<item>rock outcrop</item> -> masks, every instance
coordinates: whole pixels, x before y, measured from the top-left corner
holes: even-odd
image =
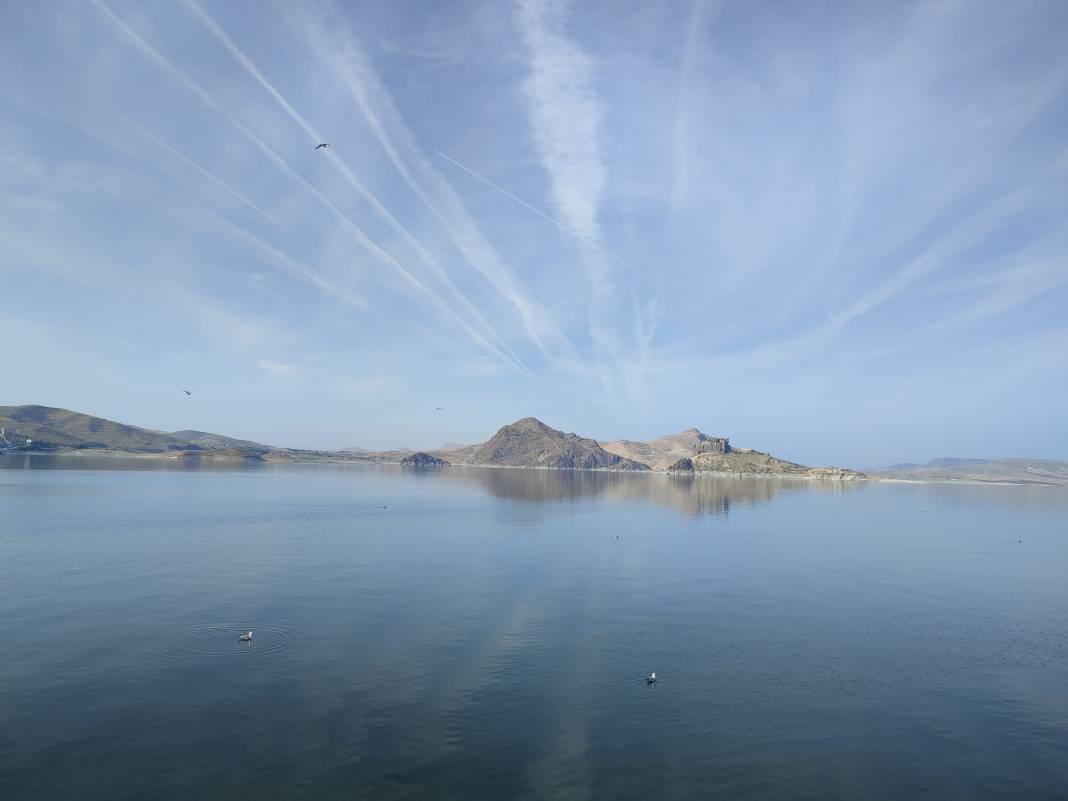
[[[694,427],[684,431],[645,442],[620,439],[601,446],[606,450],[617,455],[647,464],[654,470],[668,470],[673,463],[683,458],[687,458],[699,453],[725,454],[730,451],[729,439],[722,437],[710,437]]]
[[[650,470],[648,465],[607,451],[594,440],[555,430],[535,418],[529,417],[503,427],[475,453],[472,463],[491,466],[541,468],[568,470],[609,470],[632,471]]]
[[[450,463],[444,459],[438,458],[424,452],[417,452],[402,459],[399,463],[403,466],[422,470],[429,469],[440,469],[450,467]]]
[[[854,480],[867,478],[864,474],[854,471],[831,467],[821,468],[811,468],[775,457],[769,454],[749,449],[732,449],[726,453],[718,453],[708,452],[696,454],[692,459],[695,472],[740,474],[741,475],[767,475],[830,480]]]
[[[667,473],[682,475],[693,475],[695,471],[692,459],[685,457],[678,460],[667,468]]]

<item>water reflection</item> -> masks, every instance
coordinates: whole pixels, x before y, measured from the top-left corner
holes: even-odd
[[[602,498],[621,501],[646,502],[670,508],[688,517],[726,517],[733,507],[750,507],[772,502],[779,494],[811,491],[838,493],[856,491],[861,485],[848,482],[822,482],[781,479],[677,476],[600,472],[467,468],[440,474],[467,483],[475,482],[493,496],[532,502],[567,501]]]

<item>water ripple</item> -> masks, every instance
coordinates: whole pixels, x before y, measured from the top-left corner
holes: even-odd
[[[205,626],[191,629],[173,642],[160,655],[167,661],[208,657],[227,657],[241,653],[252,653],[262,656],[280,653],[291,649],[296,643],[299,634],[287,628],[276,626],[252,626],[253,638],[250,642],[240,641],[239,636],[247,631],[250,627],[226,626]]]

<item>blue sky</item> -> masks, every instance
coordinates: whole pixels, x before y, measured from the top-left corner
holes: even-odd
[[[423,447],[483,440],[505,422],[527,415],[600,439],[653,437],[692,426],[796,461],[866,466],[942,455],[1068,457],[1068,13],[1061,2],[797,3],[785,2],[567,3],[544,0],[354,4],[88,1],[6,5],[0,39],[0,334],[5,347],[2,403],[44,403],[160,429],[198,428],[295,447]]]

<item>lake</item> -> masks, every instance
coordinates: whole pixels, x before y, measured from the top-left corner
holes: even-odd
[[[26,799],[761,799],[1068,799],[1068,490],[1040,487],[828,483],[456,468],[436,473],[329,465],[200,467],[142,460],[0,456],[0,799]]]

